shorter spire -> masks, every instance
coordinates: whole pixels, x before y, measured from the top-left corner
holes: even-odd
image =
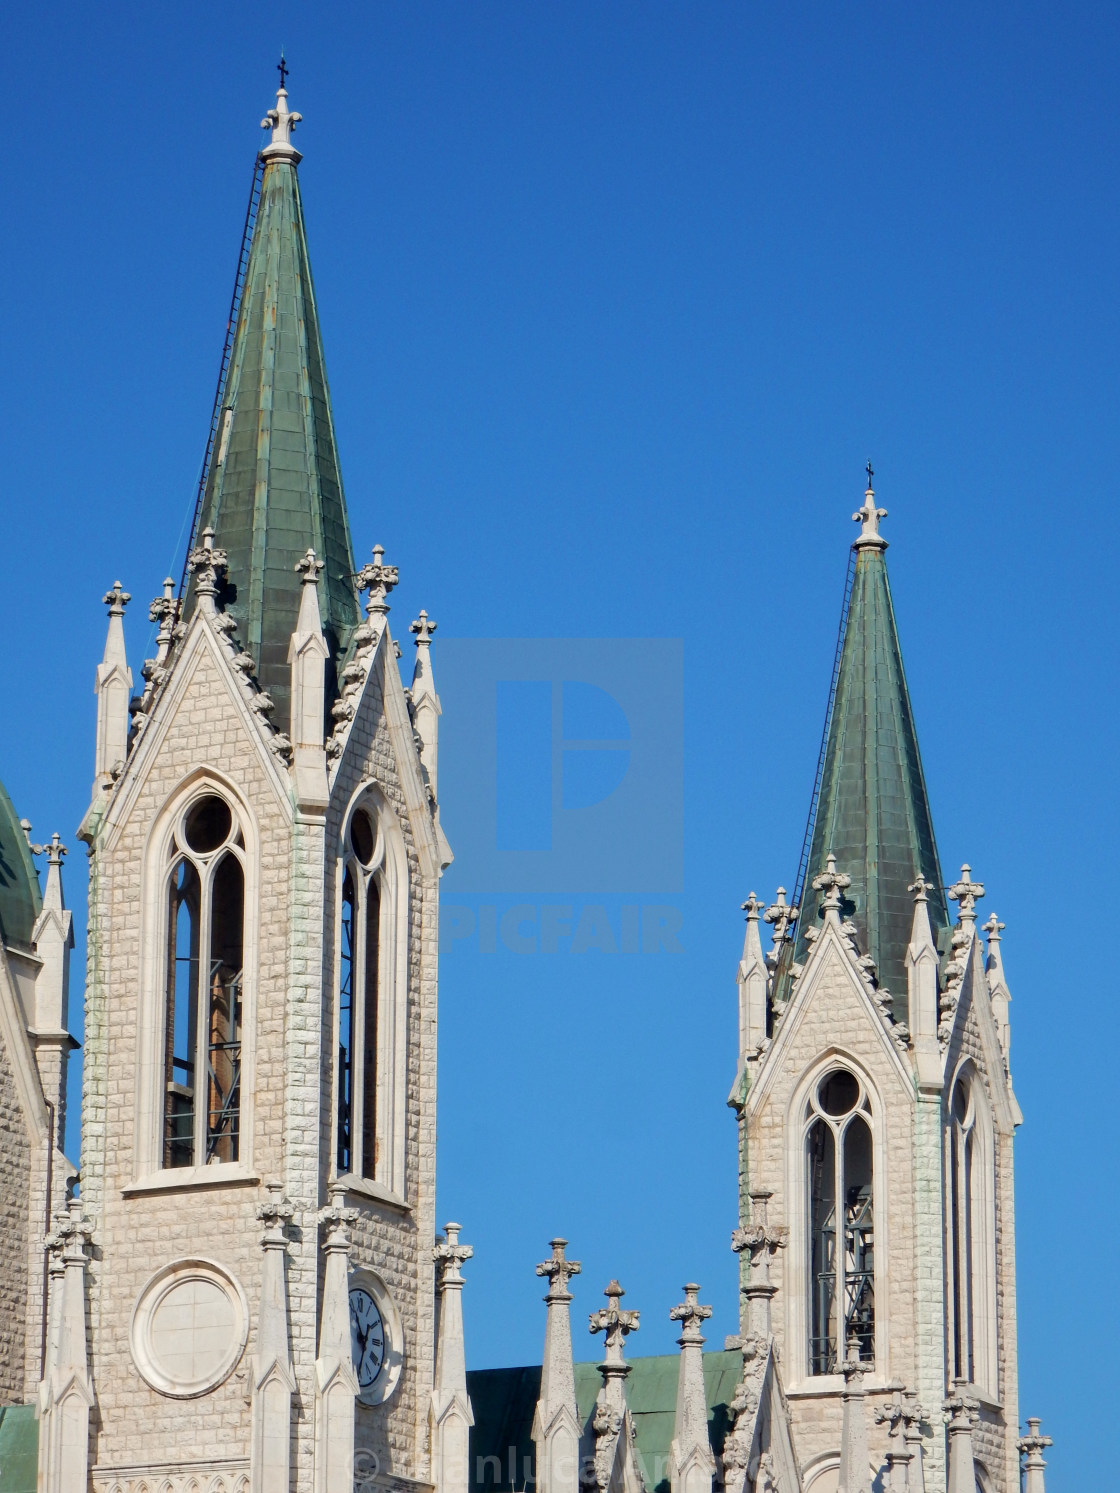
[[[672,1493],[711,1493],[715,1462],[710,1443],[702,1357],[703,1339],[701,1324],[712,1315],[712,1308],[698,1303],[699,1285],[688,1282],[684,1287],[685,1301],[670,1310],[670,1319],[681,1323],[682,1331],[678,1341],[681,1351],[673,1438],[670,1447],[669,1475]]]
[[[547,1309],[540,1392],[533,1419],[532,1434],[536,1450],[537,1487],[541,1493],[579,1493],[579,1426],[568,1306],[573,1298],[568,1288],[569,1279],[581,1272],[580,1262],[565,1257],[566,1240],[557,1236],[551,1242],[552,1256],[536,1266],[536,1274],[549,1280],[549,1288],[545,1300]]]
[[[467,1493],[469,1485],[469,1431],[473,1418],[466,1381],[464,1333],[461,1298],[464,1281],[460,1266],[473,1256],[473,1247],[459,1243],[461,1225],[450,1221],[432,1251],[439,1277],[438,1284],[440,1303],[436,1361],[429,1418],[433,1458],[433,1480],[438,1493]]]
[[[301,154],[291,143],[291,134],[297,124],[302,121],[302,115],[288,109],[288,94],[285,86],[288,68],[283,53],[278,68],[281,74],[281,86],[277,92],[275,107],[267,111],[265,118],[261,120],[261,129],[272,128],[271,142],[261,152],[261,157],[266,161],[282,161],[295,165],[302,159]]]
[[[1009,1012],[1010,996],[1002,961],[1001,934],[1005,926],[993,912],[981,928],[988,936],[986,970],[993,1015],[1005,1061],[1009,1064],[1010,1031],[1009,1024]]]
[[[871,483],[874,473],[869,459],[867,464],[868,482],[863,505],[852,517],[853,521],[862,523],[861,532],[852,547],[858,551],[870,549],[882,552],[888,547],[888,543],[881,535],[878,528],[879,520],[888,516],[887,511],[876,507],[875,496]]]
[[[743,950],[738,969],[739,1009],[739,1066],[740,1072],[748,1058],[755,1056],[766,1035],[766,1015],[767,971],[763,957],[759,933],[759,917],[764,905],[752,890],[741,906],[746,915],[746,925]]]

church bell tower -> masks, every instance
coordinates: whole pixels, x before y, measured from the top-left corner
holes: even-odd
[[[798,1486],[806,1493],[865,1493],[885,1467],[885,1486],[935,1493],[1018,1493],[1019,1473],[1012,1146],[1020,1115],[1010,1077],[1008,1003],[997,917],[978,927],[977,904],[985,890],[966,864],[954,879],[942,874],[891,599],[879,509],[869,482],[851,555],[840,641],[807,842],[794,895],[781,888],[769,906],[751,893],[739,972],[739,1067],[732,1095],[740,1136],[740,1226],[733,1241],[741,1259],[743,1406],[731,1446],[752,1487]],[[772,926],[772,947],[763,954],[760,922]],[[760,1450],[774,1477],[760,1483]]]
[[[81,829],[91,858],[81,1190],[54,1238],[47,1379],[70,1390],[42,1403],[39,1487],[51,1493],[348,1493],[356,1480],[405,1493],[430,1486],[429,1424],[435,1354],[434,1216],[437,888],[449,854],[434,800],[437,707],[426,615],[418,622],[420,723],[400,676],[387,599],[399,579],[379,545],[363,567],[353,559],[301,203],[292,111],[283,85],[264,122],[272,137],[259,155],[232,322],[183,586],[169,578],[151,606],[157,646],[133,701],[120,619],[130,597],[114,587],[105,660],[99,671],[94,797]]]

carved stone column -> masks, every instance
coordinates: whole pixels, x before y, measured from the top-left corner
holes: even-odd
[[[605,1334],[604,1359],[598,1367],[603,1382],[597,1397],[592,1423],[594,1450],[591,1470],[580,1481],[602,1493],[635,1493],[643,1487],[633,1446],[633,1427],[626,1396],[625,1381],[631,1370],[624,1358],[625,1337],[639,1327],[639,1312],[621,1309],[620,1300],[625,1292],[617,1280],[612,1280],[604,1290],[609,1305],[589,1315],[590,1332]]]

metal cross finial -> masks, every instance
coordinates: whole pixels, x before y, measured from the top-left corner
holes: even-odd
[[[286,81],[289,71],[287,66],[283,48],[281,49],[281,58],[277,68],[280,74],[281,88],[286,89]]]
[[[565,1258],[565,1248],[568,1241],[560,1236],[550,1240],[552,1255],[550,1259],[536,1266],[536,1275],[549,1278],[549,1288],[545,1301],[569,1301],[573,1299],[566,1288],[571,1277],[581,1272],[581,1262]]]
[[[868,479],[867,489],[869,493],[872,489],[872,481],[874,473],[870,458],[869,458],[866,465],[866,470]]]

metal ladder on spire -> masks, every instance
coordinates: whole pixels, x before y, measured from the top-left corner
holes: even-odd
[[[837,692],[839,674],[854,582],[857,554],[854,543],[850,550],[844,586],[840,621],[835,649],[825,721],[819,749],[812,794],[793,894],[789,905],[801,908],[808,876],[812,840],[822,784],[828,740]],[[778,961],[772,984],[772,991],[777,992],[786,986],[793,955],[795,932],[791,930],[787,933],[785,941],[778,955]]]
[[[255,161],[239,256],[212,413],[177,595],[182,599],[187,577],[188,559],[197,530],[217,437],[221,421],[230,363],[247,273],[250,252],[259,206],[264,167],[263,157],[259,152]]]

